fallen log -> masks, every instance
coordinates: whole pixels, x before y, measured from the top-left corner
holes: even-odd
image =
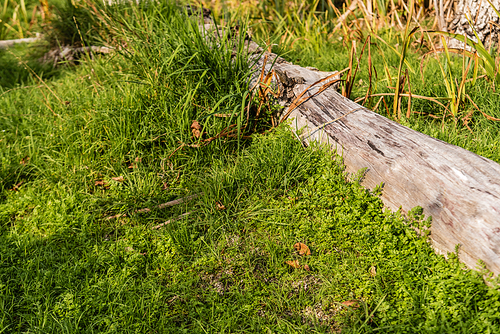
[[[36,42],[41,40],[41,37],[38,36],[34,38],[25,38],[9,40],[1,40],[0,43],[0,49],[5,49],[12,46],[16,44],[23,43],[31,43]]]
[[[290,63],[272,53],[264,52],[255,42],[246,41],[246,50],[250,55],[255,72],[251,80],[251,87],[258,85],[261,78],[274,71],[272,82],[279,87],[278,103],[289,108],[283,114],[293,120],[295,130],[304,132],[301,137],[306,142],[316,141],[329,144],[342,156],[347,172],[353,175],[364,169],[364,174],[361,182],[364,187],[371,190],[382,184],[381,199],[387,208],[407,214],[411,209],[420,206],[426,216],[431,216],[430,241],[436,252],[446,255],[458,251],[458,259],[473,269],[485,267],[496,275],[500,274],[500,164],[466,150],[413,130],[378,114],[340,95],[333,85],[324,90],[330,80],[337,80],[332,72],[322,72],[314,68],[304,68]],[[204,24],[199,26],[205,37],[217,28],[203,16]],[[297,105],[297,96],[302,102]]]
[[[420,133],[382,116],[342,96],[331,87],[318,94],[319,86],[308,88],[313,83],[332,74],[294,65],[268,52],[267,63],[262,55],[254,55],[256,73],[252,80],[253,85],[257,83],[263,66],[265,75],[273,69],[276,73],[274,81],[280,88],[281,95],[278,99],[279,103],[286,106],[307,89],[305,94],[309,99],[290,112],[290,117],[296,130],[304,129],[303,137],[306,142],[317,141],[330,144],[343,158],[348,173],[354,173],[366,168],[362,183],[369,190],[383,184],[381,199],[386,207],[406,213],[416,206],[422,207],[425,215],[432,216],[430,240],[436,251],[445,255],[459,247],[458,258],[470,268],[476,268],[480,259],[496,275],[500,273],[500,164],[461,148]],[[257,50],[257,45],[249,46],[250,51]]]

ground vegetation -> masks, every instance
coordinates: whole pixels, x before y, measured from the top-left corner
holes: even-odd
[[[197,19],[189,18],[182,6],[165,3],[125,4],[111,8],[91,2],[77,4],[81,16],[74,16],[75,30],[52,30],[84,36],[77,42],[91,41],[116,48],[115,54],[82,58],[76,63],[39,64],[39,51],[23,45],[0,51],[0,290],[0,331],[14,333],[130,333],[286,332],[495,333],[500,331],[500,293],[497,283],[480,264],[473,271],[459,263],[457,254],[435,255],[425,234],[431,220],[416,207],[408,217],[384,209],[377,190],[369,191],[360,186],[361,175],[346,175],[340,158],[325,146],[304,147],[287,125],[273,126],[274,105],[263,105],[260,95],[249,93],[250,62],[243,49],[245,35],[228,38],[207,39],[199,32]],[[477,112],[467,128],[460,119],[462,108],[454,115],[429,103],[440,118],[438,127],[431,118],[414,113],[424,107],[413,101],[409,118],[403,96],[401,116],[389,109],[386,115],[421,130],[461,139],[460,134],[480,137],[493,122]],[[333,68],[342,63],[341,52],[329,61],[320,50],[334,46],[294,42],[281,35],[286,47],[281,54],[296,62]],[[234,26],[239,18],[241,32],[246,30],[244,17],[221,11],[215,14],[217,24]],[[351,97],[363,97],[368,79],[361,69]],[[255,27],[257,38],[280,36],[278,27],[267,37]],[[478,78],[476,85],[490,92],[491,84]],[[480,152],[487,156],[489,142],[485,141]],[[388,64],[401,60],[394,51]],[[315,10],[309,19],[315,21],[319,15]],[[477,105],[480,96],[469,93]],[[416,61],[408,56],[409,69]],[[322,37],[321,31],[310,36]]]

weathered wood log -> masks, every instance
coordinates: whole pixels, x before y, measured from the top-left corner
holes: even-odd
[[[41,39],[40,37],[37,37],[33,38],[27,38],[8,40],[1,40],[0,43],[0,49],[4,49],[12,46],[16,44],[23,43],[30,43],[40,41]]]
[[[418,132],[371,111],[344,97],[331,88],[315,95],[323,83],[309,89],[305,96],[312,97],[293,110],[290,116],[296,129],[305,128],[305,140],[329,143],[343,157],[347,172],[354,173],[366,167],[362,183],[368,190],[383,183],[382,201],[388,208],[406,213],[415,206],[422,206],[425,214],[432,217],[431,233],[430,238],[435,249],[444,254],[454,251],[459,244],[459,259],[471,268],[476,268],[478,260],[482,260],[494,274],[500,274],[500,164],[458,147]],[[291,64],[271,54],[271,59],[276,58],[276,63],[268,60],[265,66],[265,74],[272,69],[277,73],[281,94],[279,102],[286,106],[313,83],[331,74]],[[254,83],[258,82],[258,77],[264,62],[264,56],[256,55]]]

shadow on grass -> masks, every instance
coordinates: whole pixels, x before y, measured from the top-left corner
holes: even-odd
[[[50,79],[59,75],[62,71],[51,64],[42,63],[41,59],[48,50],[47,46],[41,45],[28,45],[18,45],[5,49],[0,49],[0,91],[3,91],[25,85],[39,84],[40,82],[34,74],[44,80]]]

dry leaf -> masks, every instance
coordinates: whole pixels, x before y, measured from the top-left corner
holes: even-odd
[[[21,165],[26,165],[30,159],[30,157],[26,156],[22,158],[20,162]]]
[[[202,127],[201,126],[197,120],[194,120],[191,126],[192,132],[195,138],[200,138],[201,134]]]
[[[200,138],[201,134],[202,133],[198,130],[194,129],[192,129],[193,136],[196,138]]]
[[[377,276],[376,275],[376,268],[375,266],[371,266],[370,271],[370,275],[373,277]]]
[[[350,301],[345,301],[341,303],[343,305],[348,307],[357,308],[359,307],[358,301],[356,300],[348,300]]]
[[[219,211],[225,210],[226,208],[222,203],[218,202],[216,202],[216,206]]]
[[[310,267],[306,264],[305,263],[304,268],[306,271],[311,271]]]
[[[299,255],[307,255],[305,256],[311,255],[311,252],[308,246],[302,243],[299,242],[295,244],[294,245],[295,250],[299,252]]]
[[[128,167],[128,169],[132,169],[136,168],[136,167],[132,162]]]
[[[107,182],[103,180],[96,180],[95,182],[95,186],[99,186],[104,188],[105,189],[109,189],[109,186]]]
[[[123,176],[119,176],[117,177],[112,177],[111,179],[118,182],[124,182],[124,178]]]
[[[163,190],[168,190],[169,188],[168,183],[167,182],[163,182],[162,189]]]
[[[133,160],[136,162],[141,162],[142,160],[142,158],[138,157],[137,157]]]
[[[296,269],[300,268],[300,265],[298,260],[294,260],[292,261],[286,261],[286,265],[287,264],[292,267]]]

